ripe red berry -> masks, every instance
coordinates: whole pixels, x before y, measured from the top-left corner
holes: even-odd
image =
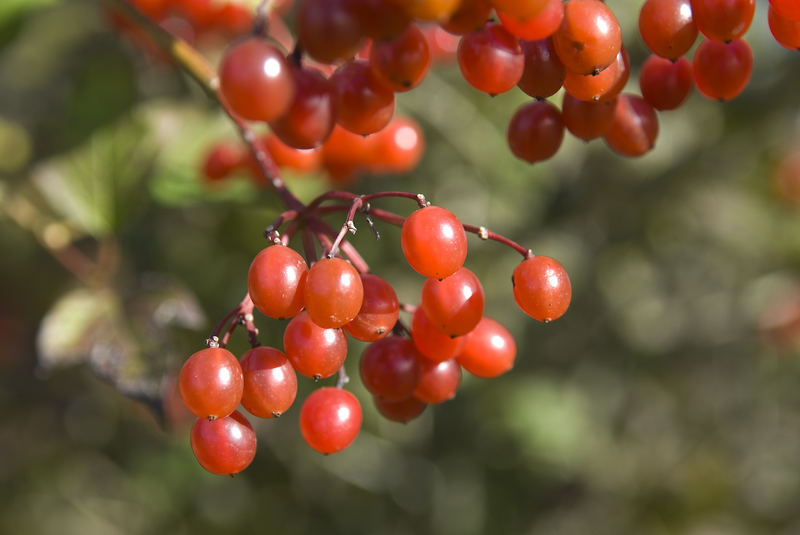
[[[512,336],[504,326],[493,319],[484,317],[476,328],[466,338],[466,342],[462,351],[455,360],[473,375],[484,378],[491,378],[499,376],[512,368],[516,357],[516,345]]]
[[[318,71],[307,67],[294,67],[291,71],[296,88],[294,98],[285,114],[269,124],[272,130],[285,144],[297,149],[309,149],[320,146],[330,135],[336,122],[336,95],[333,87],[329,80]]]
[[[747,85],[752,74],[753,62],[752,50],[746,41],[739,39],[726,44],[708,40],[701,43],[696,50],[693,59],[693,74],[698,91],[708,98],[723,101],[732,99],[739,95]]]
[[[361,47],[363,40],[362,28],[356,12],[358,8],[357,3],[353,0],[302,0],[297,8],[296,19],[297,39],[303,50],[314,59],[323,63],[332,63],[352,58]]]
[[[674,60],[688,52],[697,38],[698,30],[693,19],[690,0],[647,0],[642,6],[639,16],[639,27],[640,35],[651,52],[665,58]]]
[[[345,331],[356,339],[364,341],[373,341],[381,339],[389,334],[397,321],[399,313],[399,304],[397,296],[391,285],[383,279],[373,274],[362,274],[361,279],[363,290],[363,300],[362,305],[356,317],[344,326]]]
[[[659,129],[657,114],[650,104],[637,95],[624,94],[617,97],[612,123],[605,131],[603,135],[608,146],[621,155],[632,157],[640,156],[651,150],[655,144]]]
[[[223,57],[219,70],[220,92],[222,98],[233,112],[245,119],[257,121],[270,121],[276,119],[288,110],[294,96],[295,86],[289,67],[282,52],[275,46],[260,38],[251,38],[234,45],[228,49]]]
[[[422,358],[418,353],[411,340],[397,336],[390,336],[371,343],[363,353],[360,364],[360,374],[365,387],[373,396],[385,398],[390,401],[398,401],[410,397],[417,385],[420,375],[420,367],[418,361]]]
[[[549,322],[559,318],[567,311],[571,298],[571,287],[568,275],[562,265],[555,260],[545,256],[534,256],[526,259],[515,268],[512,278],[514,298],[520,308],[527,314],[538,321]]]
[[[353,394],[343,389],[331,387],[324,387],[316,390],[308,396],[302,406],[300,414],[300,427],[302,435],[308,445],[315,450],[324,454],[329,454],[339,452],[351,444],[356,437],[360,429],[362,421],[362,412],[360,404]]]
[[[223,348],[207,348],[194,353],[184,364],[179,375],[179,385],[181,396],[188,409],[198,417],[215,419],[225,417],[235,410],[241,401],[243,389],[243,374],[239,362],[231,352]]]
[[[347,355],[347,337],[341,329],[329,329],[321,327],[312,321],[308,313],[304,311],[293,318],[285,328],[283,340],[285,354],[297,372],[307,377],[318,379],[329,377],[336,373],[343,364]]]
[[[207,471],[219,475],[234,475],[245,469],[254,459],[256,451],[256,435],[251,425],[241,413],[235,411],[228,416],[213,421],[203,418],[198,418],[193,425],[191,433],[191,446],[197,460]]]
[[[548,0],[542,10],[534,16],[527,18],[519,18],[502,11],[497,12],[498,17],[502,25],[512,34],[522,39],[529,40],[537,40],[544,39],[552,35],[559,28],[564,16],[564,5],[562,0]]]
[[[389,420],[400,423],[406,423],[416,418],[422,414],[427,406],[424,402],[414,397],[410,397],[399,401],[392,401],[377,397],[376,396],[373,400],[377,409],[382,416]]]
[[[409,14],[415,19],[425,21],[443,21],[450,17],[460,4],[460,0],[389,0],[404,5]]]
[[[783,16],[771,6],[768,13],[768,22],[770,30],[775,40],[782,46],[791,50],[796,50],[800,49],[800,19],[793,20]]]
[[[652,54],[645,62],[640,71],[640,87],[643,99],[657,110],[672,110],[680,107],[690,94],[693,84],[692,65],[686,58],[682,57],[674,62]]]
[[[317,170],[320,166],[322,159],[321,151],[317,148],[307,149],[299,149],[289,146],[279,139],[277,135],[271,133],[258,141],[272,158],[277,166],[302,172],[311,172]],[[258,181],[264,181],[265,179],[258,166],[255,160],[251,157],[248,163],[254,172],[253,175]]]
[[[412,338],[415,346],[421,355],[435,362],[439,362],[451,359],[458,355],[463,348],[466,339],[465,335],[453,338],[438,330],[427,318],[421,307],[418,307],[414,313],[412,318],[411,329]]]
[[[323,258],[311,267],[307,275],[304,290],[304,301],[306,310],[313,321],[322,328],[336,328],[341,327],[355,318],[361,308],[363,300],[363,286],[357,270],[348,262],[340,258]]]
[[[622,46],[620,26],[612,11],[601,0],[571,0],[564,5],[564,18],[561,25],[552,37],[556,52],[566,68],[579,74],[598,73],[614,61]]]
[[[552,45],[552,40],[549,38],[537,41],[522,41],[521,45],[525,59],[523,74],[517,85],[525,93],[537,99],[544,99],[556,93],[562,87],[565,77],[566,70]]]
[[[381,83],[370,68],[369,63],[361,60],[353,60],[342,65],[335,71],[331,79],[337,95],[338,114],[337,121],[344,128],[356,134],[367,135],[378,131],[385,127],[391,119],[395,108],[395,100],[393,91]]]
[[[403,33],[410,23],[410,15],[401,3],[384,0],[358,0],[355,11],[362,32],[365,36],[377,41],[385,41],[394,39]]]
[[[282,352],[274,348],[261,346],[249,350],[240,361],[244,376],[244,388],[242,398],[242,405],[253,415],[264,418],[271,418],[279,416],[289,409],[295,399],[297,391],[297,379],[295,371],[286,357]]]
[[[796,0],[770,0],[770,7],[783,17],[790,20],[796,21],[800,21],[800,4],[798,4]]]
[[[308,268],[303,258],[291,248],[281,245],[273,245],[262,250],[254,259],[248,271],[248,288],[249,294],[256,308],[268,317],[279,319],[285,319],[297,315],[303,307],[304,286]]]
[[[407,173],[414,169],[422,158],[425,146],[424,136],[421,127],[413,120],[407,117],[395,117],[384,129],[375,134],[376,141],[373,161],[367,166],[376,172]]]
[[[488,23],[480,30],[467,34],[462,37],[458,47],[458,62],[462,75],[467,82],[478,90],[494,95],[506,92],[515,86],[522,76],[524,65],[524,57],[517,37],[512,35],[500,25],[495,23]]]
[[[588,101],[579,100],[564,92],[562,107],[562,116],[566,129],[575,136],[586,141],[602,136],[613,120],[616,106],[616,100]]]
[[[574,97],[581,100],[610,100],[620,93],[627,82],[630,71],[627,53],[623,46],[614,62],[596,75],[583,75],[567,70],[564,82],[565,91]]]
[[[748,29],[754,16],[755,6],[755,0],[691,0],[693,18],[698,30],[711,40],[724,43],[740,38]]]
[[[422,290],[421,307],[429,320],[435,327],[449,336],[454,337],[466,334],[476,326],[482,317],[484,308],[484,292],[479,280],[469,269],[462,267],[454,274],[442,280],[429,278],[425,283]]]
[[[512,152],[516,157],[531,163],[548,159],[557,152],[563,140],[564,134],[564,125],[560,111],[547,101],[533,101],[519,108],[510,121],[507,132],[507,141]]]
[[[213,146],[208,153],[202,167],[202,173],[204,178],[209,181],[218,181],[228,177],[237,167],[241,165],[245,157],[244,151],[239,144],[231,142],[220,142]]]
[[[420,377],[414,392],[414,397],[426,403],[437,404],[453,398],[461,380],[461,368],[455,359],[437,362],[422,358],[419,362],[420,366]]]
[[[441,27],[446,31],[452,34],[459,35],[463,35],[480,29],[490,17],[491,13],[492,7],[488,0],[462,0],[456,11],[451,14],[449,18],[441,23]]]
[[[489,0],[497,11],[501,11],[520,19],[525,19],[536,16],[544,9],[549,0]]]
[[[396,38],[389,41],[374,41],[371,47],[369,61],[373,72],[378,80],[394,92],[404,92],[416,87],[423,79],[427,73],[430,66],[430,54],[427,39],[417,25],[411,24]]]
[[[436,206],[428,206],[411,213],[404,223],[401,230],[401,245],[405,258],[414,270],[426,277],[442,279],[453,274],[462,266],[467,254],[467,243],[466,234],[461,223],[455,215],[443,208]]]

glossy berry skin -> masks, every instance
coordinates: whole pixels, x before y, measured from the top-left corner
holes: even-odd
[[[376,41],[371,45],[369,60],[373,72],[378,80],[394,92],[404,92],[414,88],[421,82],[427,73],[430,66],[430,54],[427,40],[418,26],[411,23],[401,35],[391,41]]]
[[[727,44],[708,40],[701,43],[696,50],[693,59],[693,71],[695,83],[699,92],[708,98],[721,101],[729,100],[739,95],[747,85],[752,74],[753,62],[752,50],[746,41],[740,39]]]
[[[401,4],[385,0],[358,0],[355,12],[364,35],[376,41],[386,41],[394,39],[403,33],[410,23],[410,16]]]
[[[472,330],[478,323],[483,314],[484,306],[484,292],[479,280],[469,269],[462,267],[454,274],[442,280],[429,278],[422,287],[421,306],[429,321],[438,329],[451,337],[462,336]]]
[[[406,259],[413,269],[425,277],[443,279],[453,274],[462,266],[467,254],[467,243],[466,234],[461,223],[456,216],[444,208],[436,206],[427,206],[410,214],[401,228],[401,247]]]
[[[770,30],[775,40],[782,46],[791,50],[796,50],[800,49],[800,20],[792,20],[782,16],[771,6],[768,12],[768,22]]]
[[[692,65],[686,58],[682,57],[674,62],[652,54],[644,63],[640,71],[640,87],[642,96],[655,110],[672,110],[681,106],[688,97],[693,86]]]
[[[378,131],[385,127],[391,119],[395,108],[395,100],[393,91],[381,83],[372,71],[368,62],[358,60],[354,60],[341,65],[330,78],[337,95],[338,114],[337,123],[354,134],[368,135]]]
[[[360,366],[360,374],[365,387],[374,396],[384,398],[390,401],[398,401],[410,397],[416,388],[420,375],[420,366],[418,361],[422,358],[418,353],[412,341],[406,338],[395,336],[390,336],[377,341],[369,345],[362,355]]]
[[[512,276],[513,292],[515,300],[520,308],[527,314],[538,321],[549,322],[561,317],[568,309],[571,298],[571,285],[566,271],[560,263],[550,257],[542,256],[534,256],[526,259],[515,268]]]
[[[690,0],[647,0],[642,6],[639,16],[639,32],[649,50],[656,55],[669,59],[676,59],[690,50],[698,35],[698,30],[692,15],[692,9]]]
[[[612,11],[601,0],[571,0],[564,5],[564,18],[561,25],[552,37],[557,54],[567,69],[579,74],[587,74],[598,73],[614,61],[621,48],[621,31],[617,20]]]
[[[747,31],[754,17],[755,5],[755,0],[691,0],[693,18],[698,30],[710,40],[725,43],[739,38]]]
[[[441,27],[446,31],[455,35],[463,35],[480,29],[490,17],[491,13],[492,7],[488,0],[462,0],[459,6],[453,14],[446,20],[440,23]]]
[[[297,38],[304,51],[314,59],[322,63],[332,63],[352,58],[362,46],[363,36],[360,22],[356,13],[358,3],[353,0],[302,0],[297,9],[296,18]]]
[[[524,57],[518,39],[499,24],[488,23],[480,30],[467,34],[462,37],[458,47],[457,58],[462,75],[467,82],[478,90],[494,95],[506,92],[515,86],[522,76],[524,65]]]
[[[286,144],[297,149],[311,149],[319,146],[330,136],[336,121],[336,95],[332,84],[317,70],[306,67],[293,67],[291,71],[296,88],[294,98],[285,114],[270,123],[270,127],[277,137]]]
[[[198,418],[192,428],[190,441],[192,449],[197,460],[207,471],[219,475],[234,475],[245,469],[254,459],[256,451],[256,435],[249,421],[239,411],[235,411],[228,416],[213,421],[203,418]]]
[[[329,454],[339,452],[351,444],[358,434],[362,421],[362,409],[356,397],[351,393],[343,389],[331,387],[324,387],[316,390],[306,398],[301,409],[299,422],[301,433],[307,444],[313,449],[324,454]]]
[[[659,127],[657,115],[653,107],[640,97],[636,95],[623,94],[617,97],[614,116],[611,124],[604,133],[604,139],[608,146],[621,155],[632,157],[642,156],[653,148],[659,131]]]
[[[563,140],[564,134],[564,125],[560,111],[547,101],[533,101],[519,108],[509,123],[507,134],[507,141],[512,152],[516,157],[531,163],[548,159],[557,152]]]
[[[567,71],[564,82],[565,91],[577,99],[588,101],[609,100],[619,94],[627,81],[629,76],[629,66],[626,60],[627,54],[623,47],[613,63],[596,75],[585,75],[577,74],[571,71]]]
[[[769,0],[770,7],[784,18],[791,20],[800,22],[800,5],[794,0]]]
[[[512,336],[506,328],[498,322],[490,318],[483,318],[474,331],[468,335],[463,351],[459,355],[456,360],[466,370],[473,375],[484,378],[491,378],[496,377],[510,370],[513,366],[516,355],[516,345]]]
[[[423,21],[440,21],[445,20],[450,17],[459,6],[460,0],[387,0],[403,5],[412,18]]]
[[[295,148],[284,143],[277,135],[270,133],[259,141],[270,155],[278,167],[292,169],[301,172],[311,172],[317,170],[320,166],[322,158],[321,152],[318,148],[304,149]],[[250,158],[249,164],[254,171],[254,175],[260,179],[265,180],[254,158]]]
[[[374,135],[377,139],[374,154],[374,159],[369,166],[372,170],[379,172],[400,173],[407,173],[413,170],[418,164],[423,156],[425,144],[424,135],[421,126],[410,118],[397,116],[382,130]]]
[[[435,362],[439,362],[451,359],[459,354],[463,348],[466,338],[465,336],[453,338],[438,330],[427,318],[421,307],[418,307],[412,317],[411,331],[414,344],[417,349],[422,356]]]
[[[396,293],[390,284],[379,276],[372,274],[362,274],[361,279],[363,290],[363,300],[361,308],[355,318],[344,326],[345,331],[356,339],[370,342],[378,340],[388,335],[396,323],[399,315],[399,303]]]
[[[289,67],[282,52],[278,48],[259,38],[250,38],[235,45],[228,49],[223,57],[219,70],[219,79],[221,96],[234,113],[247,120],[260,121],[270,121],[279,117],[288,109],[294,96],[295,86]]]
[[[564,5],[562,0],[549,0],[540,12],[534,16],[525,19],[521,19],[501,11],[496,12],[502,25],[512,34],[522,39],[529,40],[537,40],[544,39],[552,35],[560,26],[564,16]]]
[[[306,310],[314,323],[324,328],[336,328],[341,327],[355,318],[361,308],[363,299],[363,286],[357,270],[348,262],[340,258],[322,258],[310,268],[306,278],[304,290],[304,299]]]
[[[231,352],[223,348],[206,348],[195,353],[185,362],[180,372],[179,381],[180,394],[187,408],[198,417],[212,419],[225,417],[235,410],[241,400],[243,388],[243,374],[239,362]]]
[[[564,92],[562,107],[562,116],[566,129],[575,136],[586,141],[602,136],[613,120],[616,106],[616,99],[599,101],[585,101],[579,100]]]
[[[244,388],[242,398],[242,404],[252,415],[264,418],[271,418],[279,416],[289,409],[295,399],[297,391],[297,379],[295,371],[286,357],[281,351],[270,347],[260,346],[247,351],[240,361],[244,376]]]
[[[319,326],[313,322],[305,310],[291,320],[284,331],[283,341],[285,354],[296,371],[309,378],[320,379],[329,377],[335,374],[344,363],[347,355],[347,337],[341,329],[327,329]]]
[[[526,19],[538,15],[545,7],[549,0],[490,0],[495,9],[503,12],[520,19]]]
[[[248,271],[248,288],[249,294],[256,308],[265,315],[277,319],[284,319],[293,317],[302,311],[305,280],[308,270],[305,260],[295,251],[287,246],[279,245],[272,245],[262,250],[254,259]]]
[[[565,77],[566,69],[558,57],[552,44],[552,40],[550,38],[536,41],[522,41],[521,46],[525,57],[523,74],[517,85],[523,92],[537,99],[543,99],[553,95],[562,87]]]
[[[373,400],[380,414],[385,418],[392,421],[400,423],[406,423],[420,416],[428,405],[415,397],[411,397],[398,401],[392,401],[376,397]]]
[[[461,367],[455,359],[438,362],[434,362],[427,359],[420,359],[420,377],[414,392],[414,397],[428,404],[438,404],[453,398],[461,380]]]

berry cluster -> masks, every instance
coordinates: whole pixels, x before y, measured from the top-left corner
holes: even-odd
[[[343,367],[348,353],[348,336],[369,343],[360,360],[360,375],[379,412],[390,421],[406,422],[420,415],[428,404],[437,404],[453,398],[461,380],[462,368],[479,377],[496,377],[512,368],[517,350],[510,332],[498,322],[484,316],[484,292],[476,275],[463,266],[467,253],[467,230],[522,249],[508,240],[462,223],[449,210],[426,203],[423,197],[399,192],[362,196],[333,192],[306,206],[301,217],[296,211],[285,212],[266,232],[273,243],[256,255],[248,271],[248,298],[214,330],[211,346],[194,354],[183,366],[179,382],[181,395],[187,407],[198,417],[191,434],[192,449],[201,465],[215,474],[234,474],[246,467],[255,456],[255,434],[244,416],[235,410],[240,403],[252,416],[274,418],[289,410],[297,394],[297,374],[318,381],[340,373],[338,387],[320,387],[305,400],[300,411],[300,428],[304,439],[313,449],[326,454],[341,451],[353,441],[361,428],[362,410],[357,398],[341,388],[346,381]],[[351,201],[343,231],[354,228],[352,217],[359,208],[369,217],[401,225],[401,248],[412,269],[425,277],[419,307],[401,306],[391,284],[366,269],[358,258],[352,263],[337,255],[345,232],[338,233],[333,241],[323,236],[318,238],[327,253],[317,261],[314,248],[306,250],[310,263],[287,244],[301,220],[309,230],[325,224],[317,215],[343,205],[321,205],[327,200],[346,198]],[[512,276],[514,299],[525,313],[545,323],[565,314],[571,298],[571,286],[565,270],[556,260],[526,252]],[[255,308],[270,318],[288,320],[283,335],[283,350],[258,345],[252,312]],[[246,324],[254,347],[238,361],[215,337],[228,320],[232,321],[229,334],[240,321]],[[367,206],[369,199],[386,196],[415,198],[421,207],[406,218]],[[399,318],[401,308],[413,314],[408,328]],[[287,222],[283,236],[277,232]]]
[[[273,133],[269,133],[258,140],[261,149],[268,153],[279,168],[302,172],[313,172],[323,169],[333,184],[341,185],[350,184],[358,174],[365,173],[372,175],[381,174],[406,173],[412,171],[420,161],[424,150],[424,137],[421,127],[412,119],[396,115],[382,131],[370,136],[361,136],[350,132],[337,125],[320,147],[301,149],[289,146]],[[244,171],[260,186],[265,182],[251,153],[242,142],[220,141],[209,148],[202,165],[202,175],[207,181],[214,182],[229,178],[237,172]]]

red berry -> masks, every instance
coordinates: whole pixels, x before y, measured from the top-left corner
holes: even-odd
[[[453,338],[438,330],[427,318],[421,307],[418,307],[414,313],[412,318],[411,331],[413,342],[418,351],[425,357],[435,362],[439,362],[451,359],[459,354],[463,348],[466,339],[465,335]]]
[[[390,1],[397,2],[404,6],[410,15],[416,19],[426,21],[440,21],[445,20],[450,17],[460,4],[460,0],[388,0]]]
[[[305,281],[308,269],[304,259],[291,248],[281,245],[273,245],[262,250],[254,259],[249,269],[248,276],[248,288],[249,294],[256,308],[268,317],[279,319],[285,319],[295,316],[302,310]]]
[[[283,337],[284,350],[287,357],[296,371],[304,376],[317,379],[327,378],[335,374],[344,363],[347,355],[347,339],[342,329],[329,329],[321,327],[312,321],[308,313],[304,311],[292,319],[286,327]]]
[[[242,369],[236,357],[228,350],[221,348],[207,348],[194,353],[184,364],[179,375],[179,384],[181,396],[188,409],[197,416],[201,418],[222,418],[233,412],[241,401],[243,389],[243,378]]]
[[[723,101],[732,99],[739,95],[747,85],[752,74],[753,62],[752,50],[746,41],[740,39],[727,44],[708,40],[701,43],[696,50],[693,59],[693,74],[698,91],[708,98]]]
[[[524,56],[517,37],[512,35],[500,25],[495,23],[488,23],[481,29],[463,36],[458,47],[458,62],[462,75],[467,82],[478,90],[494,95],[506,92],[515,86],[522,76],[524,65]]]
[[[406,117],[395,117],[384,129],[375,134],[377,142],[375,146],[374,160],[369,167],[376,172],[405,173],[409,172],[415,168],[421,159],[425,148],[425,142],[422,128],[413,120]]]
[[[640,87],[643,99],[657,110],[672,110],[680,107],[690,94],[693,84],[692,65],[686,58],[682,57],[674,62],[652,54],[645,62],[640,71]]]
[[[275,46],[260,38],[251,38],[232,46],[226,52],[219,68],[220,92],[223,99],[233,112],[245,119],[257,121],[270,121],[276,119],[288,110],[294,96],[295,86],[289,67],[282,52]]]
[[[307,397],[301,409],[300,418],[300,427],[302,435],[309,446],[320,453],[327,454],[339,452],[351,444],[356,437],[360,429],[362,421],[362,412],[360,404],[353,394],[343,389],[331,387],[323,387],[315,391]]]
[[[274,348],[261,346],[251,349],[243,356],[240,362],[244,376],[244,388],[242,398],[242,405],[253,415],[264,418],[271,418],[279,416],[289,409],[295,399],[297,391],[297,379],[295,371],[286,357],[282,352]]]
[[[586,141],[602,136],[612,123],[616,106],[616,100],[586,101],[579,100],[564,92],[562,107],[562,116],[566,129],[575,136]]]
[[[462,0],[457,10],[451,14],[449,18],[441,23],[441,27],[446,31],[452,34],[459,35],[463,35],[480,29],[490,17],[492,8],[488,0]]]
[[[297,10],[296,19],[297,39],[303,50],[314,59],[323,63],[331,63],[352,58],[359,50],[363,41],[362,29],[356,12],[358,8],[357,2],[353,0],[302,0]]]
[[[484,303],[484,292],[479,280],[469,269],[462,267],[454,274],[442,280],[429,278],[425,283],[422,290],[421,306],[429,321],[439,330],[452,337],[460,336],[466,334],[476,326],[483,315]]]
[[[538,99],[544,99],[556,93],[562,87],[565,77],[566,70],[552,45],[552,40],[549,38],[537,41],[522,41],[521,45],[525,59],[523,74],[517,85],[527,94]]]
[[[519,18],[501,11],[497,12],[498,17],[503,26],[512,34],[522,39],[531,40],[537,40],[544,39],[550,36],[559,28],[564,16],[564,5],[562,0],[548,0],[546,4],[540,12],[534,16],[527,18]]]
[[[391,401],[398,401],[410,397],[418,383],[420,375],[420,367],[418,362],[421,357],[416,350],[411,340],[397,336],[390,336],[371,343],[363,353],[360,364],[361,377],[365,387],[374,396],[384,398]]]
[[[501,11],[520,19],[524,19],[536,16],[545,8],[549,0],[490,0],[497,11]]]
[[[360,277],[356,269],[348,262],[340,258],[324,258],[311,266],[307,275],[304,290],[304,301],[306,310],[313,321],[322,328],[336,328],[341,327],[355,318],[361,308],[363,300],[363,288]]]
[[[770,0],[770,7],[783,17],[790,20],[796,21],[800,21],[800,4],[798,4],[796,0]]]
[[[208,153],[204,162],[202,170],[204,178],[209,181],[217,181],[226,178],[242,163],[245,158],[245,153],[239,144],[231,142],[220,142],[213,146]]]
[[[424,411],[427,405],[422,401],[414,397],[410,397],[399,401],[392,401],[377,397],[373,398],[376,407],[382,416],[389,420],[401,423],[406,423],[420,416]]]
[[[516,345],[513,338],[506,328],[495,320],[484,317],[476,328],[466,338],[466,342],[462,351],[455,360],[473,375],[484,378],[491,378],[499,376],[512,368],[516,357]]]
[[[601,0],[571,0],[564,5],[564,18],[561,25],[552,37],[556,52],[567,69],[579,74],[587,74],[598,73],[614,61],[621,48],[621,30],[618,22],[612,11]]]
[[[531,163],[547,159],[553,156],[558,150],[563,140],[564,134],[564,125],[560,111],[547,101],[533,101],[519,108],[510,121],[507,133],[507,141],[512,152],[516,157]]]
[[[430,66],[430,54],[428,44],[424,34],[416,25],[410,24],[402,34],[390,41],[377,41],[373,43],[370,52],[369,61],[373,72],[378,80],[394,92],[404,92],[416,87],[422,81]]]
[[[639,16],[639,27],[640,35],[651,52],[665,58],[674,60],[688,52],[697,38],[698,30],[693,19],[690,0],[647,0],[642,6]]]
[[[775,40],[782,46],[791,50],[796,50],[800,49],[800,19],[793,20],[783,16],[771,6],[768,13],[768,22],[770,30]]]
[[[755,6],[755,0],[691,0],[692,13],[694,21],[699,31],[709,39],[719,42],[728,42],[741,37],[748,29],[754,16]]]
[[[419,362],[420,366],[420,377],[414,392],[414,397],[426,403],[437,404],[453,398],[461,380],[461,368],[455,359],[437,362],[422,358]]]
[[[296,67],[291,70],[296,89],[294,98],[285,114],[270,124],[271,130],[286,144],[297,149],[309,149],[320,146],[330,135],[336,122],[336,95],[333,87],[329,80],[318,71],[307,67]]]
[[[241,413],[235,411],[228,416],[213,421],[203,418],[198,418],[193,425],[191,433],[191,446],[195,456],[203,468],[212,473],[219,475],[234,475],[245,469],[254,459],[256,451],[256,435],[251,425]]]
[[[397,296],[391,285],[383,279],[373,274],[362,274],[361,279],[363,290],[363,300],[362,305],[356,317],[344,326],[345,331],[356,339],[364,341],[373,341],[383,338],[389,334],[397,321],[399,313],[399,304]]]
[[[428,206],[411,213],[404,223],[401,230],[401,245],[405,258],[414,270],[426,277],[442,279],[453,274],[462,266],[467,254],[467,245],[466,234],[461,223],[455,215],[443,208],[436,206]]]
[[[526,259],[515,268],[512,279],[514,297],[519,307],[527,314],[538,321],[549,322],[559,318],[567,311],[571,298],[571,287],[568,275],[562,265],[555,260],[545,256],[534,256]]]
[[[628,56],[623,46],[615,61],[596,75],[587,75],[577,74],[571,71],[567,71],[564,83],[565,91],[574,97],[581,100],[610,100],[620,93],[627,82],[630,73]]]
[[[659,128],[657,115],[652,106],[639,96],[624,94],[617,97],[613,120],[603,135],[608,146],[621,155],[632,157],[642,156],[653,148],[658,134]]]
[[[330,79],[337,93],[338,113],[337,122],[346,129],[356,134],[365,135],[371,134],[380,130],[388,124],[394,114],[395,104],[394,92],[380,82],[370,68],[369,63],[361,60],[352,60],[339,67]]]

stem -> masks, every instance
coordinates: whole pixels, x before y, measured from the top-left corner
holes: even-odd
[[[339,246],[342,242],[345,236],[348,231],[354,234],[356,233],[356,228],[353,222],[356,212],[362,205],[362,199],[358,196],[353,202],[349,210],[346,218],[330,249],[327,254],[329,258],[334,256],[338,251]]]

